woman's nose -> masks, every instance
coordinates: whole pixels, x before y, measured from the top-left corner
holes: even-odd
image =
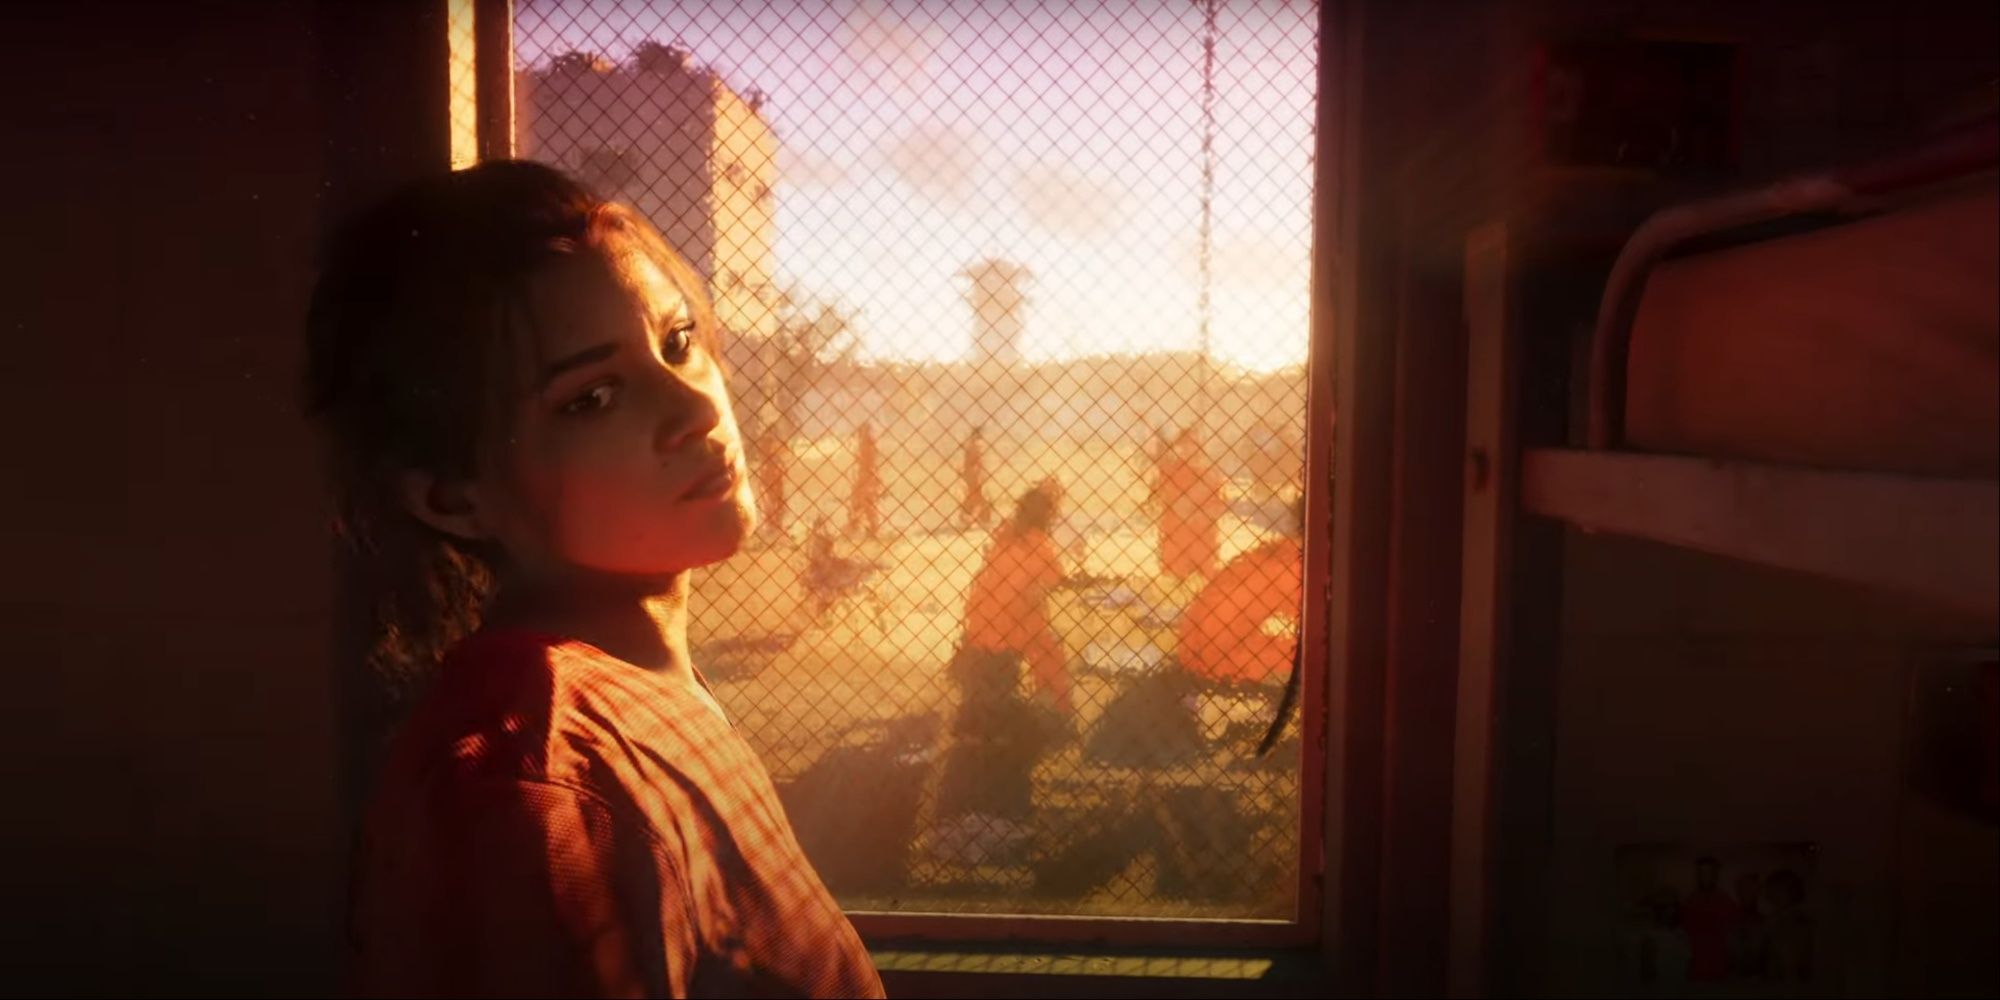
[[[666,371],[662,377],[663,411],[656,435],[656,448],[663,453],[677,451],[696,441],[706,438],[722,421],[722,403],[705,385],[690,381],[678,371]]]

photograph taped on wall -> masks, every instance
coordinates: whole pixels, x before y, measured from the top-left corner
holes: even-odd
[[[1622,995],[1773,996],[1790,994],[1815,980],[1815,873],[1818,845],[1802,842],[1701,845],[1674,843],[1620,845],[1616,850],[1617,921],[1622,930],[1616,991]]]

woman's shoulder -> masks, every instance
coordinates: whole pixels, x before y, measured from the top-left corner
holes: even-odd
[[[616,744],[620,713],[609,708],[618,700],[601,681],[602,672],[588,649],[555,636],[524,630],[503,629],[478,632],[455,647],[444,661],[434,683],[399,735],[389,766],[420,782],[443,781],[454,784],[547,782],[589,789],[603,770],[592,765],[592,748]]]
[[[644,826],[655,838],[673,838],[680,805],[662,792],[683,786],[715,788],[740,780],[753,758],[711,699],[666,682],[585,643],[555,635],[509,630],[481,633],[464,641],[447,657],[433,685],[394,739],[372,798],[383,822],[401,822],[461,803],[506,803],[523,795],[546,793],[608,804],[615,816]]]

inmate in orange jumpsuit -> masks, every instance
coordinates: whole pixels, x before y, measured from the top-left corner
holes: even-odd
[[[778,435],[767,433],[757,443],[758,472],[757,489],[758,506],[765,525],[781,534],[785,529],[787,495],[786,490],[787,478],[791,455],[788,444]]]
[[[1159,509],[1159,539],[1161,568],[1165,574],[1176,578],[1212,572],[1220,554],[1219,524],[1226,507],[1222,477],[1207,465],[1194,441],[1185,433],[1162,466],[1155,490]]]
[[[855,475],[850,501],[849,531],[860,533],[871,539],[877,537],[880,525],[879,504],[882,488],[879,471],[876,441],[871,425],[863,424],[859,431]]]
[[[1184,613],[1179,627],[1178,658],[1191,673],[1208,680],[1229,683],[1254,683],[1285,676],[1290,672],[1302,596],[1302,548],[1299,540],[1287,538],[1269,543],[1233,558],[1199,593]]]
[[[976,434],[967,440],[963,462],[964,494],[961,507],[961,513],[967,524],[982,525],[991,517],[992,509],[985,492],[985,452],[982,438]]]
[[[1009,527],[997,532],[983,565],[972,583],[966,609],[966,645],[986,651],[1019,653],[1023,658],[1037,689],[1065,711],[1071,710],[1070,680],[1065,666],[1063,649],[1050,624],[1047,608],[1047,591],[1064,578],[1056,546],[1045,532],[1031,529],[1020,533]]]

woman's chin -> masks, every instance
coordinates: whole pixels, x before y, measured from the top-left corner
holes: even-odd
[[[739,491],[731,502],[718,504],[699,529],[690,532],[691,536],[699,541],[691,555],[696,561],[689,563],[692,569],[726,560],[740,552],[758,524],[758,513],[747,491]]]
[[[746,502],[718,503],[674,528],[670,536],[649,539],[654,544],[622,547],[615,554],[605,553],[606,558],[578,560],[578,565],[596,566],[599,571],[633,577],[665,577],[723,562],[741,551],[756,525],[756,515]]]

